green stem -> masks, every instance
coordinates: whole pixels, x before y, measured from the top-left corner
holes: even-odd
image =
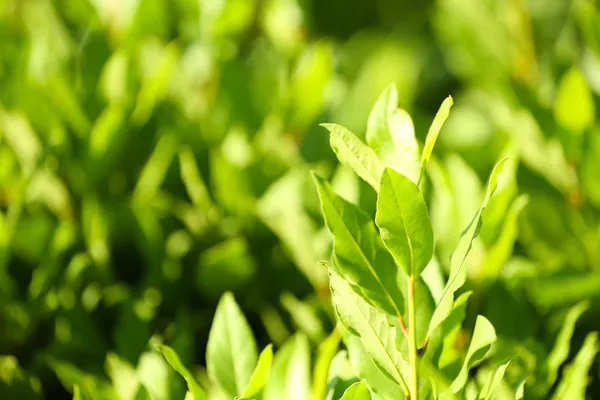
[[[413,275],[408,278],[408,302],[409,324],[409,350],[410,362],[412,369],[412,387],[410,400],[419,400],[418,385],[419,385],[418,370],[418,350],[417,343],[416,320],[415,293],[415,279]]]

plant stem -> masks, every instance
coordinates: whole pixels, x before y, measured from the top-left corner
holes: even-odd
[[[415,277],[411,275],[408,279],[408,302],[409,324],[409,348],[410,362],[412,369],[412,375],[411,400],[419,400],[418,385],[419,385],[418,370],[418,350],[417,343],[416,320],[415,293]]]

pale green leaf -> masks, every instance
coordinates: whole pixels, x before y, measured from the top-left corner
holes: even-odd
[[[327,182],[313,174],[314,179],[318,192],[325,221],[334,238],[334,270],[352,284],[354,289],[372,304],[392,315],[401,316],[404,307],[403,296],[397,280],[397,273],[398,269],[392,257],[386,250],[371,218],[356,206],[348,202],[335,194]]]
[[[261,352],[256,366],[252,374],[248,384],[241,397],[246,397],[251,398],[259,393],[267,383],[270,374],[273,357],[272,345],[270,344]]]
[[[437,139],[445,121],[448,117],[453,104],[453,100],[451,96],[448,96],[443,102],[435,116],[427,134],[421,158],[421,174],[419,180],[421,180],[428,162],[430,158]]]
[[[576,323],[580,317],[589,307],[589,301],[582,301],[574,306],[568,311],[557,337],[553,348],[547,358],[548,375],[546,381],[547,385],[550,386],[556,381],[560,367],[566,360],[569,354],[570,348],[570,342],[574,332]]]
[[[333,124],[320,124],[330,131],[330,144],[341,163],[349,165],[359,176],[373,187],[377,192],[379,189],[379,183],[383,167],[374,151],[366,145],[357,137],[347,129],[339,125]]]
[[[341,338],[340,330],[336,328],[332,332],[319,346],[313,374],[312,399],[324,399],[326,395],[330,368],[332,361],[336,354]]]
[[[114,353],[109,353],[106,358],[106,367],[107,373],[111,379],[115,390],[119,396],[119,400],[134,400],[140,386],[139,380],[137,377],[137,372],[134,367]]]
[[[491,400],[494,393],[500,384],[509,365],[510,361],[499,366],[494,373],[490,375],[489,379],[481,390],[478,399],[481,400]]]
[[[157,345],[156,347],[161,353],[174,370],[178,372],[183,377],[187,383],[188,388],[192,394],[195,400],[204,400],[208,399],[207,395],[203,388],[198,383],[190,371],[184,366],[176,352],[171,347],[164,345]]]
[[[417,186],[408,178],[390,168],[385,168],[381,180],[381,184],[377,202],[376,222],[379,228],[382,239],[386,247],[408,276],[419,276],[431,260],[433,253],[433,233],[426,204],[421,192]]]
[[[349,387],[344,393],[340,400],[370,400],[371,398],[369,390],[367,386],[362,382],[356,382]]]
[[[592,332],[587,335],[581,348],[572,362],[566,368],[563,376],[552,398],[554,400],[568,399],[571,400],[585,400],[586,389],[589,383],[589,370],[597,354],[599,349],[597,332]]]
[[[305,400],[310,398],[310,348],[308,340],[305,335],[299,333],[288,340],[278,351],[274,359],[271,376],[264,390],[263,400]]]
[[[487,353],[492,345],[496,340],[496,334],[493,326],[484,316],[478,315],[476,322],[475,327],[466,357],[459,373],[452,383],[451,387],[452,393],[457,393],[461,391],[467,382],[468,374],[469,370],[474,363],[482,359]]]
[[[466,274],[465,261],[471,249],[473,241],[478,235],[482,221],[481,216],[489,200],[497,186],[497,179],[502,169],[506,159],[503,159],[496,164],[490,176],[486,193],[482,204],[473,219],[471,223],[462,234],[457,247],[451,258],[450,276],[441,299],[437,306],[430,323],[428,333],[429,337],[433,332],[451,312],[454,298],[454,293],[463,285],[466,280]]]
[[[525,389],[526,379],[524,379],[520,381],[516,388],[515,393],[515,400],[520,400],[524,398],[524,393]]]
[[[348,350],[350,362],[357,376],[365,382],[372,392],[382,399],[404,399],[405,395],[400,385],[392,380],[379,369],[367,353],[359,337],[347,332],[344,336],[344,342]]]
[[[207,211],[212,208],[212,201],[209,196],[207,187],[203,180],[197,165],[193,152],[189,147],[185,146],[178,152],[181,175],[182,180],[185,186],[187,193],[193,204],[203,210]]]
[[[563,126],[575,134],[582,134],[585,129],[593,126],[595,118],[595,109],[593,96],[584,76],[580,70],[574,66],[569,69],[561,79],[557,91],[556,99],[554,105],[554,115],[557,121]]]
[[[257,346],[251,330],[245,318],[231,293],[227,292],[222,297],[218,305],[208,339],[206,359],[209,376],[214,383],[218,384],[222,391],[232,398],[242,393],[249,381],[257,361]]]
[[[409,114],[404,110],[397,108],[398,98],[396,86],[392,84],[386,88],[377,101],[369,116],[366,135],[367,144],[373,149],[381,161],[383,165],[389,166],[416,182],[419,172],[420,165],[419,154],[419,147],[415,136],[413,123]]]
[[[386,314],[371,306],[353,291],[350,284],[333,271],[330,271],[330,280],[333,303],[337,314],[342,324],[351,332],[359,336],[367,353],[384,375],[402,387],[406,387],[404,377],[408,367],[408,364],[396,346],[395,342],[396,332],[396,327],[388,322]]]

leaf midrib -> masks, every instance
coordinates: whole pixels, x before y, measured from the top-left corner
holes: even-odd
[[[403,380],[402,375],[392,356],[391,355],[375,329],[371,324],[367,316],[365,316],[356,302],[357,301],[353,301],[352,304],[356,309],[365,322],[377,339],[377,341],[383,349],[385,354],[394,367],[396,373],[397,373],[400,380],[398,383],[401,383]],[[352,293],[353,296],[358,297],[358,295]],[[349,289],[350,292],[353,289]]]
[[[372,274],[375,278],[377,282],[382,288],[386,296],[396,311],[396,316],[399,318],[403,318],[401,313],[388,290],[383,284],[381,280],[375,271],[374,267],[368,259],[365,253],[364,253],[357,240],[352,233],[342,216],[338,213],[336,209],[331,202],[329,202],[331,207],[338,219],[342,221],[342,224],[348,233],[351,238],[353,243],[358,250],[363,260],[366,264]],[[335,236],[334,239],[335,242]]]
[[[400,205],[398,194],[396,190],[396,185],[392,181],[391,176],[387,173],[394,196],[394,199],[401,216],[401,221],[406,239],[408,244],[410,257],[410,269],[411,276],[413,276],[415,267],[414,266],[414,253],[412,244],[412,240],[408,232],[407,226],[405,221],[406,221],[403,208]]]

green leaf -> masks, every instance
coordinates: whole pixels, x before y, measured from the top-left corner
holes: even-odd
[[[293,322],[297,329],[307,334],[310,340],[315,343],[320,343],[325,339],[326,335],[322,320],[319,318],[318,311],[314,306],[304,301],[299,300],[293,294],[286,292],[281,295],[281,304],[288,312]]]
[[[400,385],[392,380],[377,367],[374,362],[367,353],[359,337],[347,332],[344,336],[344,342],[348,350],[350,362],[357,376],[364,381],[373,393],[383,399],[401,399],[405,397],[404,393]]]
[[[404,110],[397,108],[398,96],[396,85],[392,84],[386,88],[377,101],[369,116],[366,135],[367,144],[373,149],[383,164],[392,168],[415,181],[418,177],[420,167],[418,142],[415,137],[413,123],[409,114]]]
[[[225,394],[232,398],[242,393],[249,381],[257,361],[257,346],[251,330],[245,318],[231,293],[227,291],[219,302],[209,335],[206,359],[209,378],[220,387]]]
[[[374,151],[366,145],[357,137],[347,129],[339,125],[333,124],[320,124],[330,131],[330,144],[341,163],[349,165],[359,176],[373,187],[377,192],[379,189],[379,182],[383,167]]]
[[[570,342],[574,332],[576,323],[580,317],[589,307],[589,301],[582,301],[574,306],[568,311],[557,337],[553,348],[547,358],[546,364],[547,362],[548,375],[546,381],[548,388],[556,381],[560,367],[566,360],[569,354],[570,348]]]
[[[494,373],[490,375],[489,379],[481,390],[478,399],[481,400],[491,400],[493,395],[499,384],[500,384],[509,365],[510,361],[499,366]]]
[[[369,390],[367,386],[362,382],[356,382],[349,387],[344,393],[340,400],[370,400],[371,398]]]
[[[106,367],[107,373],[111,379],[114,389],[117,393],[120,400],[133,400],[140,387],[140,383],[137,376],[137,372],[134,367],[114,353],[108,353],[106,359]]]
[[[310,398],[310,348],[308,340],[305,335],[298,333],[290,339],[280,348],[275,357],[271,375],[264,391],[264,400],[305,400]]]
[[[554,115],[559,124],[576,134],[582,134],[584,130],[589,128],[594,125],[595,115],[594,99],[591,91],[582,72],[577,67],[573,66],[565,73],[558,86],[556,98],[554,106]]]
[[[431,156],[434,147],[442,127],[448,117],[453,104],[453,100],[451,96],[448,96],[443,102],[435,116],[427,134],[421,158],[421,171],[419,181],[421,180],[428,162]]]
[[[74,385],[73,394],[73,400],[84,400],[84,398],[81,393],[81,391],[79,387],[79,385]]]
[[[457,336],[459,335],[461,326],[466,316],[467,302],[473,292],[469,291],[463,293],[454,301],[453,308],[451,312],[441,325],[441,332],[438,331],[440,341],[442,346],[441,351],[437,360],[437,364],[440,369],[449,365],[458,360],[461,355],[459,351],[456,348]],[[432,351],[435,351],[439,344],[433,341],[430,345]]]
[[[484,317],[480,315],[477,318],[473,334],[465,360],[459,373],[452,383],[451,390],[453,393],[457,393],[462,390],[467,382],[468,372],[472,365],[483,358],[487,353],[491,346],[496,340],[495,330],[492,324]]]
[[[377,202],[376,222],[379,228],[382,239],[386,247],[403,269],[408,276],[419,276],[431,260],[433,253],[433,233],[426,204],[421,192],[418,187],[408,178],[390,168],[385,168],[381,180],[381,184]]]
[[[552,398],[554,400],[564,399],[575,400],[584,400],[586,391],[589,381],[588,372],[592,364],[599,349],[597,332],[592,332],[587,335],[581,348],[577,354],[573,362],[569,364],[566,368],[562,379]]]
[[[248,384],[241,397],[251,398],[259,393],[267,383],[270,374],[273,357],[272,345],[270,344],[261,352],[256,366],[252,374]]]
[[[332,332],[319,346],[318,353],[314,369],[313,376],[312,399],[324,399],[326,395],[329,375],[330,366],[339,346],[341,335],[339,329],[335,328]]]
[[[185,187],[187,193],[193,204],[203,210],[207,211],[212,208],[212,201],[205,183],[204,182],[198,168],[196,160],[192,151],[188,146],[184,146],[178,153],[181,174],[181,178]]]
[[[384,246],[373,222],[369,216],[357,207],[336,195],[328,183],[313,174],[314,179],[318,192],[325,221],[334,238],[334,270],[348,281],[359,294],[372,304],[390,314],[400,317],[404,307],[403,296],[397,280],[397,274],[398,268]]]
[[[466,274],[465,261],[471,249],[473,241],[478,235],[482,221],[481,216],[489,200],[497,186],[497,179],[506,160],[505,158],[497,163],[492,171],[490,176],[486,193],[482,204],[470,224],[461,236],[457,247],[451,258],[450,276],[441,299],[437,306],[430,323],[427,336],[431,336],[433,332],[451,312],[455,292],[463,285],[466,280]]]
[[[488,249],[485,260],[480,268],[480,272],[484,278],[491,279],[497,279],[500,275],[502,269],[511,257],[513,251],[513,247],[518,235],[518,218],[521,212],[528,203],[528,199],[527,195],[521,195],[515,200],[506,214],[505,214],[503,226],[498,237],[491,247]]]
[[[515,394],[515,400],[520,400],[524,398],[524,390],[526,382],[526,379],[522,379],[518,384],[516,387]]]
[[[180,374],[185,380],[189,389],[195,400],[207,400],[208,398],[206,393],[202,387],[198,383],[190,371],[184,366],[176,352],[170,347],[166,345],[157,345],[156,348],[165,358],[172,368]]]
[[[360,337],[364,348],[375,364],[386,377],[405,388],[407,388],[403,377],[409,366],[395,345],[396,327],[388,322],[386,315],[379,310],[371,306],[353,291],[349,283],[333,271],[330,271],[330,281],[332,296],[332,301],[340,321],[350,332]]]

